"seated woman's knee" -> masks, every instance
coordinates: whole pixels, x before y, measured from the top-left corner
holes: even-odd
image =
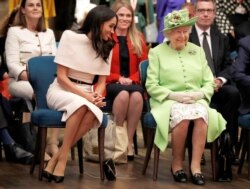
[[[82,115],[86,114],[87,110],[88,110],[87,106],[83,105],[85,106],[81,106],[75,113]]]
[[[207,125],[207,124],[204,120],[203,118],[197,118],[199,119],[195,119],[194,122],[194,126],[196,126],[203,130],[205,129],[206,130],[208,126]]]
[[[85,113],[86,117],[85,115],[86,119],[85,120],[86,124],[93,124],[93,122],[96,118],[95,114],[90,110],[87,110],[86,115]]]
[[[143,102],[143,98],[140,92],[135,92],[131,93],[130,97],[131,101],[133,98],[133,101],[137,104],[138,103],[142,103]]]
[[[128,101],[129,97],[129,93],[126,91],[122,91],[116,96],[118,97],[120,101],[124,101],[124,102]]]

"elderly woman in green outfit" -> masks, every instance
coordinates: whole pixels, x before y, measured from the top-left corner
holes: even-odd
[[[158,146],[161,151],[164,151],[168,142],[168,133],[171,132],[172,150],[173,159],[171,166],[171,171],[175,181],[184,183],[187,182],[187,176],[183,170],[183,157],[188,129],[191,121],[195,122],[192,135],[192,145],[193,147],[191,165],[190,169],[192,174],[192,183],[199,185],[205,185],[205,180],[201,170],[200,163],[202,154],[204,150],[206,141],[211,142],[215,140],[225,128],[226,123],[222,116],[215,110],[209,107],[209,103],[214,91],[213,76],[211,71],[207,63],[203,49],[193,44],[188,42],[191,26],[195,24],[196,18],[189,19],[188,13],[185,9],[179,11],[173,11],[164,18],[164,28],[163,32],[169,41],[159,45],[149,51],[149,65],[147,75],[146,87],[150,97],[151,112],[156,120],[157,128],[154,142]]]

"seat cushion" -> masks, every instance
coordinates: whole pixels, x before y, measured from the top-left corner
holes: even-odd
[[[62,128],[60,127],[65,127],[65,123],[63,122],[61,122],[62,115],[63,113],[59,111],[48,109],[40,109],[33,111],[31,114],[31,121],[34,125],[47,127],[50,126],[57,127]]]
[[[31,122],[35,125],[39,126],[40,127],[45,127],[52,126],[57,128],[61,128],[65,127],[65,122],[61,122],[62,115],[63,113],[59,111],[48,109],[40,109],[33,111],[31,114]],[[103,117],[102,124],[101,122],[101,127],[106,127],[108,123],[108,118],[106,114],[104,114]]]
[[[250,129],[250,114],[245,114],[243,115],[239,115],[238,119],[238,123],[240,127],[243,127],[247,129]]]
[[[156,128],[156,124],[157,125],[153,116],[151,113],[152,112],[148,112],[144,115],[143,122],[144,120],[144,125],[147,127],[152,128]]]

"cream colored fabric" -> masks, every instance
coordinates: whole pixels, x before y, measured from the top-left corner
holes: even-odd
[[[39,33],[32,32],[26,28],[22,28],[18,26],[10,27],[8,31],[6,41],[5,48],[7,65],[9,70],[9,74],[10,78],[9,83],[9,90],[12,96],[18,97],[22,98],[26,100],[31,100],[33,96],[33,89],[28,81],[19,80],[19,76],[23,71],[27,69],[27,63],[29,59],[36,56],[55,55],[56,49],[56,43],[53,31],[50,29],[48,29],[44,32],[37,32]]]
[[[123,126],[117,126],[113,120],[113,116],[109,116],[108,126],[106,127],[105,132],[104,152],[105,156],[105,160],[112,158],[115,162],[119,164],[123,163],[127,163],[127,153],[128,141],[126,121]],[[99,161],[98,150],[98,134],[97,136],[98,130],[96,129],[91,129],[84,137],[84,149],[86,157],[85,158],[89,160],[95,161]]]
[[[14,26],[16,27],[10,27],[7,34],[6,42],[5,46],[6,54],[6,59],[10,77],[15,78],[13,79],[18,80],[18,76],[22,71],[26,70],[26,65],[28,61],[31,57],[40,56],[51,55],[55,55],[56,49],[56,44],[54,34],[52,30],[47,28],[46,32],[37,32],[39,33],[32,32],[26,28],[22,28],[18,26]]]
[[[49,108],[64,112],[63,114],[62,121],[66,121],[76,110],[82,106],[86,106],[95,114],[98,121],[95,125],[95,127],[98,127],[102,121],[103,117],[103,112],[96,106],[92,103],[90,102],[86,99],[80,96],[73,93],[67,91],[58,84],[57,79],[55,79],[55,80],[50,86],[47,93],[47,100]],[[80,88],[86,92],[91,92],[93,91],[93,87],[89,85],[76,85]]]
[[[64,32],[60,41],[59,47],[56,54],[55,61],[56,63],[70,68],[76,70],[91,74],[98,75],[109,75],[110,73],[110,62],[111,58],[109,58],[109,62],[107,64],[101,57],[97,57],[96,51],[92,48],[91,40],[84,34],[79,34],[69,30],[68,30]]]
[[[85,34],[79,34],[68,30],[63,33],[56,55],[56,56],[54,61],[58,64],[62,65],[69,68],[68,76],[84,81],[88,83],[94,79],[94,75],[109,75],[110,71],[110,63],[106,63],[101,57],[96,57],[96,53],[92,47],[91,41],[87,37]],[[103,116],[103,112],[96,106],[83,97],[67,91],[58,84],[57,79],[56,78],[52,84],[51,84],[47,93],[47,100],[49,108],[50,108],[65,112],[63,114],[62,121],[66,121],[77,109],[84,105],[88,107],[96,116],[98,122],[95,126],[99,126],[102,121]],[[93,86],[89,85],[79,85],[75,84],[83,90],[87,92],[93,92]]]
[[[114,156],[113,158],[116,163],[127,163],[127,155],[128,141],[127,128],[127,124],[125,120],[123,126],[117,126],[116,124],[116,130],[115,128],[116,133],[115,142],[115,149]]]

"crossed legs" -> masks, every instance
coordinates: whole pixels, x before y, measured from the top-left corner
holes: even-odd
[[[64,136],[62,145],[59,150],[51,159],[48,163],[48,164],[45,170],[50,173],[51,173],[56,176],[64,176],[68,155],[68,153],[73,145],[84,135],[88,132],[88,130],[92,128],[95,120],[96,118],[94,114],[90,111],[88,109],[86,106],[82,106],[71,115],[68,119],[66,123],[66,127],[64,132]]]
[[[58,143],[60,142],[58,142],[60,131],[60,129],[58,128],[52,128],[48,129],[50,137],[48,138],[46,148],[46,152],[51,156],[52,156],[57,153],[58,149]]]

